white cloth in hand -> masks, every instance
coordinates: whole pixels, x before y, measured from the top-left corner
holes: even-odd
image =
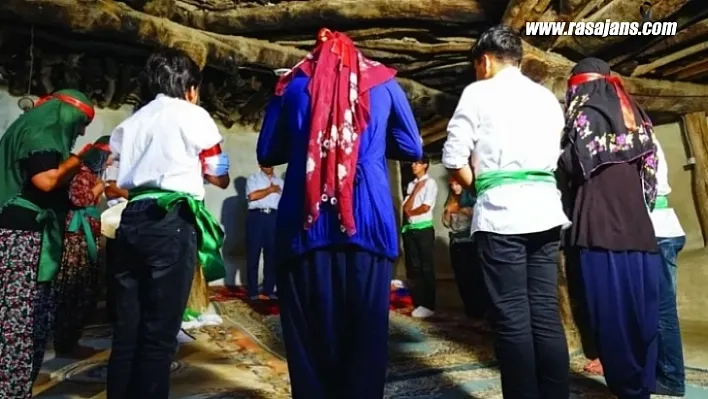
[[[222,176],[227,174],[229,170],[230,164],[229,159],[227,154],[222,153],[217,155],[211,156],[204,159],[204,174],[214,176]]]

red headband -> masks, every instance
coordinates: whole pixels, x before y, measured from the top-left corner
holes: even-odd
[[[600,79],[604,79],[610,83],[615,89],[619,98],[625,126],[630,132],[635,130],[637,127],[634,113],[632,109],[631,103],[625,91],[621,80],[619,77],[611,75],[605,75],[597,73],[583,73],[579,74],[573,75],[568,79],[568,87],[569,89],[582,84]]]
[[[69,104],[77,108],[88,117],[90,123],[93,119],[95,115],[95,111],[93,107],[71,96],[59,93],[49,95],[41,98],[35,103],[35,107],[39,106],[43,104],[52,99],[57,99],[62,102]]]

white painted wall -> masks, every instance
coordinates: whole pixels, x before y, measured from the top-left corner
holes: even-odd
[[[245,198],[245,180],[248,175],[258,170],[255,151],[257,139],[257,134],[253,132],[236,131],[237,127],[230,130],[219,125],[225,138],[223,149],[229,154],[231,162],[231,170],[230,174],[233,182],[225,191],[208,185],[205,201],[208,208],[221,223],[226,233],[226,237],[223,253],[227,268],[225,282],[229,284],[239,284],[245,281],[245,218],[247,210],[247,202]],[[117,125],[131,114],[133,108],[126,106],[116,110],[98,109],[94,120],[88,128],[86,135],[77,139],[76,148],[80,148],[84,145],[92,142],[101,136],[109,134]],[[17,106],[18,98],[10,96],[5,89],[0,89],[0,135],[4,133],[7,128],[22,112]],[[280,175],[285,171],[285,167],[278,167],[275,172]]]

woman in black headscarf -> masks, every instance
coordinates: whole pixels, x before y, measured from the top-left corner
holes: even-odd
[[[573,224],[568,235],[566,245],[567,253],[577,255],[576,261],[568,263],[579,265],[590,325],[609,389],[620,398],[649,398],[654,387],[657,352],[658,305],[658,287],[661,260],[656,243],[649,211],[654,205],[656,194],[656,161],[652,126],[648,117],[626,93],[618,77],[611,75],[609,64],[601,60],[587,57],[573,68],[568,84],[566,117],[567,123],[562,140],[563,152],[559,161],[560,183]]]

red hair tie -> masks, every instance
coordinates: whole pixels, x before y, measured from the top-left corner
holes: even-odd
[[[625,126],[630,132],[635,130],[637,127],[634,113],[631,106],[631,103],[620,78],[616,76],[599,74],[600,73],[583,73],[579,74],[573,75],[568,79],[568,87],[572,88],[579,85],[600,79],[604,79],[613,86],[617,93],[620,101]]]
[[[35,106],[39,106],[43,104],[52,99],[57,99],[60,101],[73,106],[77,108],[86,115],[89,120],[89,124],[92,121],[95,115],[95,111],[93,107],[71,96],[59,93],[46,96],[39,99],[35,104]]]

